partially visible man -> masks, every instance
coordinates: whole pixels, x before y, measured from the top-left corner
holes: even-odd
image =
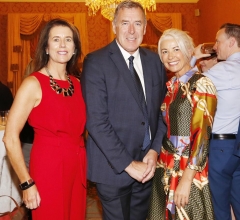
[[[216,54],[216,56],[214,55],[215,56],[206,57],[202,59],[199,63],[201,71],[202,72],[204,72],[208,70],[216,64],[218,63],[217,56]]]
[[[166,75],[165,70],[157,54],[147,49],[138,47],[142,42],[146,29],[146,19],[144,11],[140,4],[132,1],[125,1],[120,3],[116,9],[113,22],[113,30],[116,35],[116,39],[104,48],[87,55],[84,61],[81,81],[87,108],[87,129],[89,133],[87,144],[88,168],[88,179],[96,183],[98,194],[102,203],[104,220],[146,220],[151,188],[151,180],[155,171],[157,158],[162,142],[163,137],[166,132],[166,127],[163,122],[160,107],[165,95],[166,87],[165,89]]]
[[[236,219],[240,219],[240,192],[239,188],[240,184],[240,165],[235,163],[230,162],[233,154],[240,117],[240,25],[227,23],[227,24],[222,25],[216,35],[216,42],[213,48],[217,51],[217,59],[224,61],[218,63],[208,70],[204,72],[204,75],[208,76],[216,86],[218,97],[217,109],[214,120],[210,144],[209,163],[209,180],[213,201],[214,211],[216,220],[231,220],[230,204],[232,206]],[[232,175],[227,175],[225,170],[233,167],[231,166],[236,166],[232,169]]]
[[[10,89],[0,81],[0,111],[5,111],[9,110],[13,102],[13,96]]]

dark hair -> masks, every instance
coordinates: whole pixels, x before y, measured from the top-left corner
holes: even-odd
[[[81,54],[81,46],[79,33],[77,28],[72,24],[64,20],[60,19],[53,19],[48,22],[43,28],[40,34],[39,41],[37,46],[35,55],[34,60],[34,71],[38,71],[44,67],[45,66],[46,66],[49,60],[49,56],[46,52],[46,48],[48,47],[49,34],[52,28],[57,26],[61,26],[68,27],[70,28],[73,34],[73,39],[75,46],[75,53],[68,62],[66,68],[67,73],[78,76],[80,73],[77,62]]]
[[[114,17],[113,22],[116,23],[116,19],[118,15],[120,9],[129,8],[127,9],[136,8],[140,8],[144,15],[144,19],[145,25],[147,21],[146,18],[145,12],[141,4],[137,2],[129,0],[128,1],[124,1],[120,3],[119,4],[116,9],[114,15]]]
[[[225,29],[225,32],[228,37],[234,37],[236,40],[238,44],[238,47],[240,47],[240,25],[236,24],[227,23],[223,24],[220,28],[221,29]]]
[[[209,59],[217,58],[217,53],[212,53],[211,56],[207,57],[202,57],[201,60],[211,60]]]

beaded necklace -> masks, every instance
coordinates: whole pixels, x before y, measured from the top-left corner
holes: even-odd
[[[68,89],[64,88],[61,88],[53,78],[50,72],[46,66],[45,69],[49,76],[50,80],[50,85],[53,90],[58,94],[63,94],[63,96],[72,96],[74,92],[74,87],[72,82],[68,74],[66,73],[68,84],[69,82],[69,87]]]

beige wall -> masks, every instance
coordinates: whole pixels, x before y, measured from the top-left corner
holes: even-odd
[[[54,2],[49,3],[39,2],[30,3],[22,2],[0,2],[0,39],[0,61],[1,59],[0,68],[0,80],[5,83],[7,83],[7,78],[6,74],[7,66],[7,39],[7,14],[10,13],[67,13],[87,12],[87,8],[84,3],[74,2],[69,3],[63,2],[58,3]],[[157,11],[154,13],[181,13],[182,15],[183,29],[189,31],[191,36],[198,42],[198,19],[194,15],[194,11],[196,7],[196,3],[186,3],[182,4],[178,3],[170,3],[172,4],[164,3],[157,3]],[[89,51],[95,50],[109,43],[109,39],[108,39],[110,28],[110,21],[102,17],[101,13],[97,13],[97,15],[93,17],[87,17],[88,33],[89,47]],[[157,33],[154,43],[156,43],[161,33]],[[146,36],[145,43],[147,43],[147,38]]]
[[[157,13],[182,13],[182,26],[183,30],[188,31],[193,38],[195,43],[198,44],[204,42],[214,41],[216,32],[221,24],[227,22],[240,23],[240,18],[239,14],[240,2],[239,0],[200,0],[195,3],[157,3]],[[2,2],[0,1],[0,79],[3,83],[7,83],[6,71],[7,69],[7,32],[7,14],[10,13],[66,13],[87,12],[87,8],[83,2],[73,2],[69,3],[63,2],[58,3],[54,2],[50,3],[38,2],[31,3],[21,2]],[[94,17],[87,17],[89,45],[89,51],[95,50],[109,43],[108,34],[110,30],[109,21],[102,17],[103,16],[99,13]],[[156,43],[161,33],[156,33],[154,43]],[[200,16],[195,16],[194,12],[198,8],[200,12]],[[146,44],[149,38],[149,37],[148,32],[145,39]]]
[[[240,0],[199,0],[198,4],[197,2],[197,7],[200,11],[200,16],[198,17],[199,23],[198,31],[199,33],[199,43],[204,42],[215,41],[215,37],[216,33],[221,25],[225,23],[236,23],[240,24]]]

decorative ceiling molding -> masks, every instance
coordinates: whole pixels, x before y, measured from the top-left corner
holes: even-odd
[[[200,0],[156,0],[157,3],[196,3]],[[0,0],[0,2],[30,2],[28,3],[33,2],[45,2],[47,1],[45,0]],[[51,0],[46,2],[65,2],[67,3],[70,2],[85,2],[85,0]]]
[[[157,3],[196,3],[200,0],[156,0]]]

